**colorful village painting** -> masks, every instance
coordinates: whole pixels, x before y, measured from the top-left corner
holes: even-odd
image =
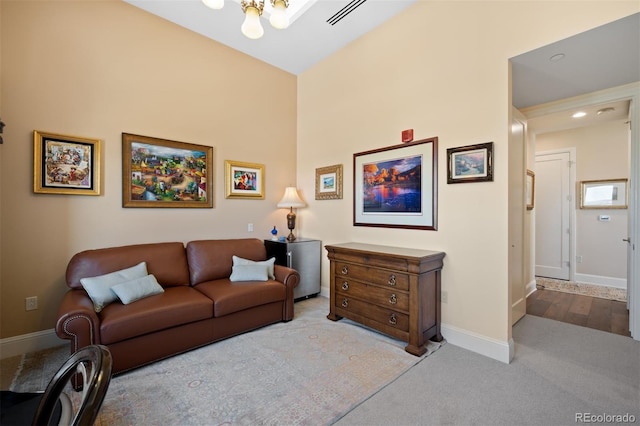
[[[171,147],[132,142],[131,147],[131,200],[146,201],[180,202],[184,201],[207,202],[207,190],[206,186],[207,160],[205,151],[181,149]]]
[[[418,155],[402,158],[382,161],[363,165],[363,214],[387,213],[385,214],[417,214],[422,212],[422,197],[421,178],[422,156]]]

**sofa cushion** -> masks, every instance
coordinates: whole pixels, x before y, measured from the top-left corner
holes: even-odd
[[[274,302],[283,301],[286,299],[286,286],[279,282],[272,280],[264,281],[231,282],[229,279],[220,279],[199,284],[194,288],[204,294],[214,302],[214,317],[219,317],[257,306]]]
[[[117,296],[123,304],[127,305],[141,299],[164,292],[164,289],[158,283],[154,275],[150,273],[149,275],[119,284],[112,287],[112,290]]]
[[[255,261],[262,261],[266,260],[266,249],[262,240],[254,239],[247,239],[209,240],[192,241],[187,243],[186,248],[191,285],[196,285],[204,282],[221,279],[227,279],[231,275],[232,269],[232,256],[236,256]]]
[[[155,243],[123,246],[83,251],[74,255],[67,265],[66,276],[67,285],[71,288],[82,288],[80,278],[102,275],[123,269],[144,261],[147,266],[148,273],[153,274],[163,287],[178,286],[189,286],[189,268],[187,261],[184,244],[180,242],[166,242],[162,243]]]
[[[129,305],[124,305],[118,302],[113,303],[104,308],[101,314],[100,334],[102,344],[109,344],[176,326],[213,317],[213,302],[201,293],[187,286],[165,288],[164,293],[143,299]]]
[[[91,277],[85,277],[80,279],[81,284],[93,302],[95,311],[99,312],[107,305],[117,300],[118,296],[112,291],[112,287],[125,282],[144,277],[147,275],[147,269],[145,261],[134,266],[102,275]]]
[[[269,279],[268,272],[268,266],[259,264],[234,265],[232,268],[232,272],[229,278],[231,282],[260,281],[266,281]]]
[[[275,279],[274,271],[275,257],[269,259],[264,261],[254,261],[249,259],[245,259],[234,255],[232,256],[233,266],[240,265],[254,265],[254,264],[267,266],[268,279],[269,278],[273,280]]]

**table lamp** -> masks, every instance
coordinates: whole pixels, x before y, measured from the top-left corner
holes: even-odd
[[[287,238],[289,242],[295,241],[296,237],[293,233],[295,226],[296,215],[293,211],[293,208],[305,207],[306,205],[300,198],[295,187],[286,187],[284,196],[281,200],[277,205],[278,208],[288,208],[291,210],[287,215],[287,225],[290,232]]]

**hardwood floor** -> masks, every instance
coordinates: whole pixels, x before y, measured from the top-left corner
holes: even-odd
[[[629,336],[629,314],[625,302],[603,299],[599,298],[544,289],[538,289],[527,298],[527,314],[546,318],[622,335]]]

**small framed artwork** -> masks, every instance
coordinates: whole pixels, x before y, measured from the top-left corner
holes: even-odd
[[[70,136],[39,131],[34,131],[34,193],[80,195],[100,195],[101,189],[100,185],[101,143],[99,139]]]
[[[627,209],[627,185],[628,179],[623,179],[601,180],[589,180],[580,182],[581,189],[580,192],[580,209]]]
[[[123,207],[162,208],[213,208],[212,182],[213,168],[213,147],[206,146],[126,133],[122,133],[123,181]]]
[[[354,154],[354,226],[364,226],[432,230],[437,230],[437,137],[426,139]]]
[[[535,185],[535,174],[532,170],[527,170],[526,173],[525,194],[526,200],[526,209],[531,211],[534,207]]]
[[[318,200],[339,199],[343,198],[342,192],[343,180],[343,165],[339,164],[316,169],[315,190],[315,199]]]
[[[225,198],[265,199],[265,167],[261,164],[225,160]]]
[[[448,162],[447,166],[448,176],[448,184],[493,181],[493,142],[479,144],[447,149]]]

